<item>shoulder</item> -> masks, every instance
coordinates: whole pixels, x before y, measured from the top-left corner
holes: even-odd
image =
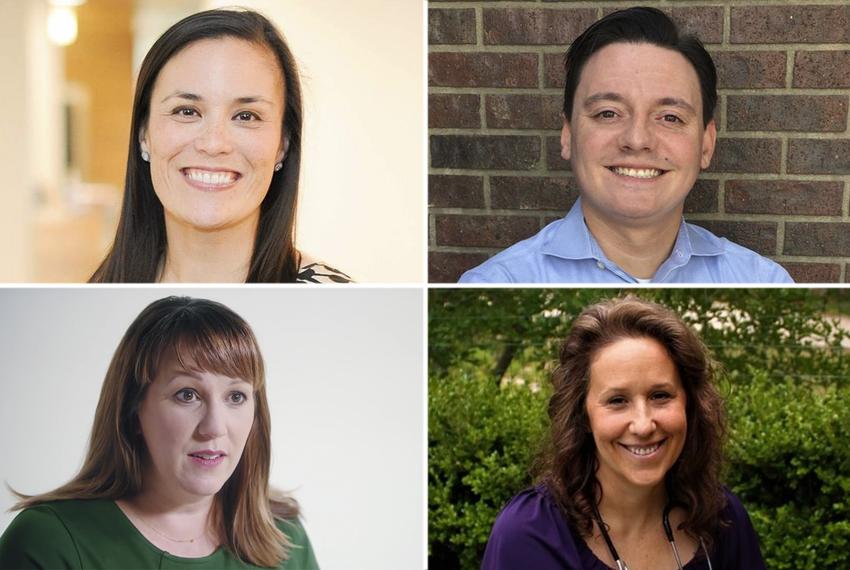
[[[761,283],[794,283],[786,269],[774,261],[752,250],[731,241],[726,238],[717,236],[708,230],[694,224],[686,223],[692,242],[696,236],[701,242],[706,242],[722,249],[722,253],[718,256],[728,272],[729,276],[724,276],[718,281]]]
[[[79,501],[55,501],[28,508],[18,514],[0,538],[0,568],[80,568],[82,564],[80,556],[66,517],[69,502],[79,503]]]
[[[729,489],[724,489],[726,504],[721,514],[721,518],[726,524],[719,529],[717,545],[712,559],[718,558],[723,568],[734,568],[760,570],[765,568],[764,562],[761,555],[758,537],[746,509],[740,500]]]
[[[560,219],[551,223],[534,235],[512,245],[493,256],[478,266],[465,272],[458,281],[461,283],[524,283],[539,282],[543,255],[541,250],[548,240],[549,236],[557,230],[564,220]]]
[[[296,278],[296,283],[350,283],[354,281],[351,277],[339,270],[321,261],[316,260],[301,252],[298,274]]]
[[[516,568],[533,568],[543,570],[559,568],[580,568],[579,552],[574,537],[565,519],[555,503],[548,495],[542,486],[522,492],[513,498],[503,509],[495,521],[487,545],[482,565],[483,570],[508,570]]]
[[[291,545],[288,551],[288,557],[281,568],[288,570],[317,570],[319,567],[308,536],[301,521],[297,518],[281,519],[279,518],[274,520],[277,528],[286,535]]]

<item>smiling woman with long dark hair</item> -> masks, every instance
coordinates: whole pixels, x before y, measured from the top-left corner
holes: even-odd
[[[298,519],[299,508],[293,499],[270,491],[269,474],[271,459],[270,421],[262,356],[252,330],[244,320],[222,304],[202,299],[167,297],[148,305],[130,326],[116,349],[104,380],[94,418],[88,453],[78,474],[70,482],[48,493],[21,497],[13,509],[23,509],[0,538],[0,568],[191,568],[195,570],[258,567],[313,570],[318,567],[310,543]]]
[[[589,306],[577,317],[560,351],[560,364],[553,374],[554,392],[549,402],[550,434],[536,467],[539,485],[512,498],[494,524],[482,566],[486,570],[533,568],[540,570],[628,568],[632,570],[671,568],[759,570],[764,568],[755,531],[741,502],[720,483],[726,423],[723,402],[714,384],[714,367],[700,339],[674,312],[656,304],[628,296]]]
[[[171,27],[157,40],[142,63],[135,91],[123,204],[113,246],[89,281],[97,283],[136,282],[349,282],[346,275],[322,263],[306,258],[296,249],[294,240],[302,141],[302,100],[297,65],[284,39],[268,19],[251,10],[210,10],[189,16]]]

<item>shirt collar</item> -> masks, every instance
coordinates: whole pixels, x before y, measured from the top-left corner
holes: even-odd
[[[593,259],[608,262],[607,258],[585,224],[581,207],[581,200],[579,197],[555,231],[542,245],[541,252],[545,255],[550,255],[566,259]],[[692,255],[701,256],[714,256],[722,254],[724,250],[721,239],[706,231],[699,231],[682,219],[671,257],[686,262]]]

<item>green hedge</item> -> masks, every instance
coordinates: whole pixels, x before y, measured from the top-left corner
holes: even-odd
[[[728,399],[732,425],[728,454],[730,466],[726,480],[747,507],[761,539],[762,550],[768,567],[779,570],[813,570],[825,568],[850,568],[850,405],[850,389],[804,385],[789,379],[779,383],[770,379],[762,371],[752,371],[751,381],[747,387],[735,389]]]
[[[848,335],[819,313],[830,301],[805,290],[726,290],[720,307],[706,294],[689,290],[663,290],[644,293],[675,308],[703,331],[702,336],[726,371],[721,386],[726,398],[731,427],[725,481],[746,505],[761,540],[762,551],[769,568],[782,569],[850,568],[850,386],[846,372],[850,365],[840,344]],[[505,502],[532,482],[527,472],[545,431],[549,384],[543,354],[556,358],[554,334],[564,334],[578,306],[600,292],[579,293],[534,291],[521,301],[540,310],[522,322],[520,338],[515,327],[500,333],[511,310],[497,303],[521,294],[515,291],[473,292],[466,290],[460,303],[444,290],[431,298],[429,392],[429,567],[442,569],[478,567],[492,523]],[[483,317],[466,321],[462,337],[452,337],[451,320],[441,321],[441,301],[451,300],[450,310]],[[504,379],[493,378],[493,363],[504,351],[504,338],[518,344],[515,357]],[[567,303],[570,308],[561,319],[547,321],[539,316]],[[534,318],[541,322],[542,332],[534,327]]]

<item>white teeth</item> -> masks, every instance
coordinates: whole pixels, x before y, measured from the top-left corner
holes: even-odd
[[[186,175],[190,180],[207,185],[226,185],[232,183],[236,178],[236,174],[232,172],[214,172],[192,169],[186,169]]]
[[[639,456],[642,456],[650,454],[657,450],[661,444],[659,443],[652,446],[644,447],[631,446],[627,446],[627,449],[632,453]]]
[[[196,457],[198,457],[207,460],[215,459],[221,456],[217,454],[216,455],[198,454],[192,454]]]
[[[657,169],[639,169],[616,167],[612,167],[611,170],[617,174],[637,178],[646,179],[656,177],[662,174],[662,171]]]

